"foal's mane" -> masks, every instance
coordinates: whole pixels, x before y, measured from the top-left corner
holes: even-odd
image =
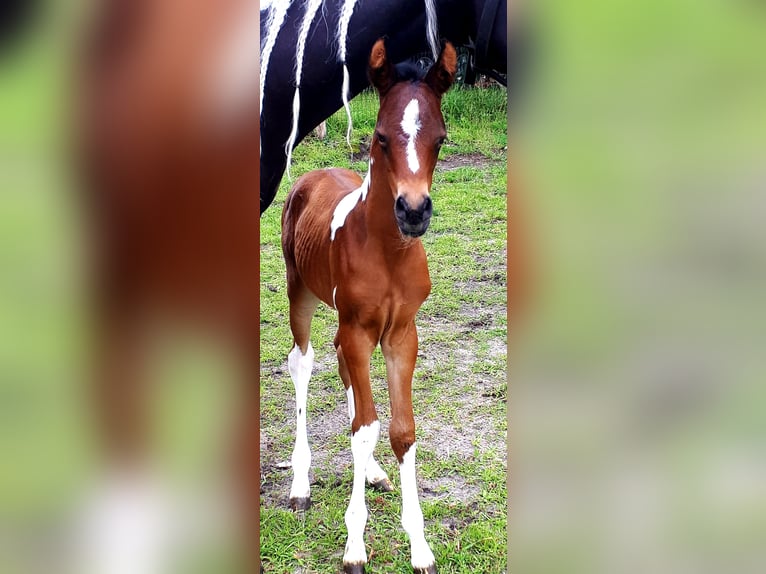
[[[425,69],[415,63],[408,61],[399,63],[395,66],[396,74],[396,83],[408,81],[411,82],[419,82],[423,80],[429,68]]]

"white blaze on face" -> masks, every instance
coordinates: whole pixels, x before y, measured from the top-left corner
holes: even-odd
[[[409,168],[413,173],[417,173],[420,166],[415,145],[417,135],[421,125],[419,118],[419,104],[417,99],[412,99],[405,108],[401,123],[401,127],[404,133],[407,137],[406,155]]]

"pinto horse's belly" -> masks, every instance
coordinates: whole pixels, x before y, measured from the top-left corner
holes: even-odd
[[[282,218],[282,245],[288,268],[288,273],[297,272],[304,283],[317,297],[330,306],[334,307],[331,262],[331,251],[333,241],[331,237],[331,225],[336,208],[342,199],[361,186],[362,180],[354,171],[343,169],[334,168],[312,171],[299,178],[289,193],[285,203]]]

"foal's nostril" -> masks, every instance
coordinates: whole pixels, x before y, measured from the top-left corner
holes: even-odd
[[[424,201],[423,204],[423,214],[427,217],[431,215],[432,211],[432,201],[430,197],[431,196],[427,196]]]
[[[395,208],[397,212],[406,213],[407,209],[407,205],[406,202],[402,196],[398,196],[395,203]]]

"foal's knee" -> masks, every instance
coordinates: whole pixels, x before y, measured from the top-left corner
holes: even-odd
[[[410,425],[404,424],[398,424],[392,420],[389,429],[389,436],[392,449],[399,463],[402,463],[404,456],[415,442],[415,431],[414,424]]]

